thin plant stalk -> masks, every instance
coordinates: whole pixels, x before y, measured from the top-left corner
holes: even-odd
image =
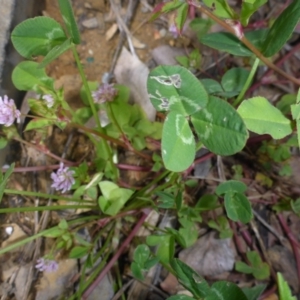
[[[148,209],[143,211],[143,214],[131,232],[112,258],[101,272],[97,278],[93,283],[94,284],[90,285],[83,295],[82,299],[87,299],[88,297],[92,292],[105,276],[110,269],[112,268],[116,261],[117,261],[124,250],[130,243],[133,238],[143,224],[147,217],[150,212],[150,210]]]
[[[235,107],[243,100],[244,96],[249,88],[253,79],[254,76],[257,70],[260,60],[260,59],[256,57],[251,69],[250,73],[240,93],[233,103],[234,108]]]
[[[15,249],[20,247],[28,243],[29,242],[33,241],[38,238],[49,233],[55,229],[56,229],[60,228],[58,226],[54,226],[54,227],[44,230],[34,235],[21,240],[9,245],[8,246],[1,249],[0,250],[0,255],[1,255]],[[98,216],[87,216],[89,217],[85,217],[79,218],[75,220],[69,221],[68,224],[69,226],[72,225],[82,222],[91,221],[91,220],[94,221],[100,217]]]
[[[91,109],[97,126],[98,131],[105,134],[105,129],[102,128],[101,125],[94,102],[92,98],[91,93],[86,77],[77,52],[75,45],[72,45],[72,51],[83,83],[85,89],[87,94],[87,96],[89,103]],[[111,168],[113,172],[115,179],[118,177],[118,172],[113,162],[113,157],[112,159],[113,154],[111,149],[106,139],[103,139],[105,152],[107,153],[103,154],[108,158],[111,165]]]

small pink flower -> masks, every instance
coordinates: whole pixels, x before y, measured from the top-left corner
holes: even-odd
[[[92,93],[92,97],[93,97],[95,103],[99,103],[99,104],[113,101],[113,100],[117,94],[117,90],[114,88],[113,84],[103,83],[105,84],[100,85],[97,90]]]
[[[179,31],[175,23],[172,23],[169,27],[169,32],[172,34],[175,39],[177,39],[179,35]]]
[[[42,99],[45,100],[47,107],[50,108],[53,106],[54,102],[53,96],[49,94],[45,95],[44,96],[43,94]]]
[[[37,260],[37,265],[36,263],[35,268],[39,270],[41,272],[54,272],[58,270],[58,263],[56,261],[42,258],[41,258]]]
[[[64,167],[64,163],[60,163],[60,167],[57,171],[55,174],[55,172],[51,173],[51,179],[53,180],[53,184],[50,186],[56,189],[57,191],[61,190],[62,193],[64,193],[69,190],[70,190],[72,186],[75,182],[75,180],[73,177],[74,171],[70,170],[69,169],[68,167]]]
[[[17,119],[17,123],[19,123],[21,114],[19,110],[18,111],[15,105],[14,100],[10,99],[5,95],[2,100],[2,97],[0,97],[0,124],[2,124],[6,126],[6,127],[10,126],[14,123],[15,119]]]

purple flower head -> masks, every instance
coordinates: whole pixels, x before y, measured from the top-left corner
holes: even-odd
[[[37,260],[37,265],[36,263],[35,268],[39,270],[41,272],[54,272],[58,270],[58,263],[56,261],[48,259],[42,258],[41,258]]]
[[[6,126],[6,127],[11,126],[14,122],[16,118],[18,123],[19,123],[21,114],[19,110],[17,110],[15,105],[14,100],[10,99],[5,95],[2,100],[2,97],[0,97],[0,124],[2,124]]]
[[[179,35],[179,31],[175,23],[172,23],[169,27],[169,32],[172,34],[175,39],[177,39]]]
[[[117,90],[114,88],[113,84],[103,83],[105,84],[100,85],[97,90],[92,93],[92,97],[93,97],[95,103],[99,103],[99,104],[107,102],[111,102],[117,94]]]
[[[69,190],[70,190],[75,181],[75,180],[73,177],[74,171],[70,170],[69,169],[68,167],[64,167],[64,163],[60,163],[60,166],[56,173],[55,172],[51,173],[51,179],[53,180],[53,184],[50,186],[56,189],[57,191],[61,190],[62,193],[64,193]]]
[[[43,95],[42,98],[44,100],[45,100],[47,107],[50,108],[53,106],[54,102],[53,96],[49,94],[45,94],[47,95]]]

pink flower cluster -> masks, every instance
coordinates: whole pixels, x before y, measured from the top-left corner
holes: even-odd
[[[92,97],[93,97],[95,103],[99,103],[99,104],[112,101],[117,94],[117,90],[114,88],[113,84],[103,83],[105,84],[100,85],[97,90],[92,93]]]
[[[64,193],[69,190],[70,190],[72,186],[75,182],[75,180],[73,177],[73,176],[75,172],[71,170],[70,171],[68,167],[64,167],[64,163],[60,163],[60,166],[56,173],[55,172],[51,173],[51,179],[53,180],[53,184],[50,186],[56,189],[57,191],[61,190],[62,193]]]
[[[35,266],[36,270],[37,269],[41,272],[54,272],[58,270],[58,263],[56,261],[43,258],[41,258],[37,260],[37,264]]]
[[[12,125],[16,118],[18,123],[20,122],[20,120],[21,112],[16,108],[14,100],[10,99],[5,95],[2,99],[2,97],[0,97],[0,124],[1,124],[7,127]]]

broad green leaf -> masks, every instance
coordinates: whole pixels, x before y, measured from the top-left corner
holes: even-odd
[[[189,71],[185,68],[180,66],[159,66],[151,71],[148,77],[147,86],[149,97],[154,107],[159,111],[168,111],[178,112],[184,115],[190,115],[200,110],[207,104],[208,96],[206,91],[200,81]]]
[[[247,26],[250,18],[252,14],[256,12],[259,8],[260,7],[265,4],[268,0],[255,0],[249,1],[249,0],[247,1],[243,1],[242,4],[241,16],[240,17],[241,23],[243,26]]]
[[[296,102],[296,97],[298,97],[294,94],[286,94],[282,96],[278,102],[276,102],[276,107],[285,115],[289,114],[291,110],[291,105],[295,104]]]
[[[49,51],[41,63],[40,62],[39,68],[43,68],[66,51],[71,48],[71,39],[67,39],[61,44],[56,46]]]
[[[134,277],[142,281],[144,280],[143,270],[141,266],[137,263],[136,262],[132,262],[131,266],[131,270]]]
[[[202,38],[209,30],[214,23],[211,19],[195,18],[190,22],[190,27],[197,35],[198,39]]]
[[[81,122],[79,123],[84,124],[93,116],[92,111],[90,107],[82,107],[76,110],[74,115],[73,116],[73,121],[76,122]]]
[[[285,44],[288,40],[292,34],[300,18],[300,0],[294,0],[281,14],[275,21],[269,31],[264,42],[262,52],[266,57],[270,57],[277,53]]]
[[[55,122],[55,120],[43,119],[32,119],[27,125],[25,129],[25,131],[34,130],[34,129],[38,129],[50,126],[54,124]]]
[[[111,182],[107,181],[103,181],[99,183],[99,184],[102,194],[103,195],[98,198],[98,203],[102,211],[106,214],[113,216],[117,214],[123,207],[127,201],[128,201],[134,192],[130,189],[120,188],[115,184]]]
[[[188,4],[183,2],[181,6],[177,9],[175,21],[176,26],[181,30],[183,29],[183,26],[186,20],[188,12],[188,8],[189,8]]]
[[[169,263],[170,259],[174,257],[175,247],[175,240],[173,235],[167,234],[163,234],[165,235],[151,235],[147,236],[146,241],[149,246],[157,246],[156,252],[156,256],[162,261],[166,263]]]
[[[242,288],[243,293],[246,295],[247,299],[248,300],[257,300],[264,290],[265,290],[266,286],[265,284],[261,285],[258,285],[251,288]]]
[[[207,78],[208,79],[202,79],[200,80],[203,85],[208,93],[209,94],[216,94],[223,93],[224,91],[220,83],[215,80]]]
[[[192,163],[195,157],[195,140],[192,132],[189,126],[187,119],[182,115],[178,113],[174,112],[170,112],[166,118],[164,123],[162,137],[162,141],[161,148],[163,161],[167,169],[176,172],[180,172],[186,170]]]
[[[218,207],[218,201],[216,196],[214,195],[209,194],[205,194],[200,198],[195,207],[196,208],[202,211],[212,210]]]
[[[25,58],[30,59],[34,56],[42,55],[43,56],[47,55],[49,51],[58,45],[62,44],[67,38],[60,24],[51,18],[41,16],[25,20],[14,28],[11,36],[12,42],[17,51]]]
[[[204,4],[210,8],[213,13],[219,17],[224,18],[232,19],[236,19],[236,14],[233,9],[229,6],[226,0],[203,0]]]
[[[284,279],[281,273],[277,273],[278,286],[280,298],[280,300],[296,300],[296,297],[292,296],[292,293],[290,288],[288,284]]]
[[[176,276],[179,280],[180,283],[194,295],[199,298],[201,298],[201,299],[205,297],[210,293],[210,289],[208,284],[202,276],[201,276],[197,273],[191,268],[187,265],[178,259],[171,259],[170,263],[172,267],[175,272]]]
[[[235,96],[238,95],[244,86],[248,78],[250,72],[247,70],[243,68],[232,68],[226,72],[223,76],[221,82],[222,86],[225,91],[225,93],[218,94],[228,98],[230,98]]]
[[[10,176],[13,172],[13,171],[15,164],[13,163],[7,170],[5,173],[4,177],[1,169],[0,180],[1,178],[0,187],[0,203],[1,203],[5,188]]]
[[[211,290],[209,294],[205,299],[206,300],[247,300],[246,296],[240,288],[235,284],[230,282],[224,281],[217,281],[211,286]]]
[[[70,0],[58,0],[59,7],[62,17],[67,28],[67,30],[72,40],[75,44],[80,44],[80,36],[79,32],[71,4]]]
[[[228,193],[243,193],[247,190],[247,186],[242,182],[234,180],[229,180],[220,184],[219,184],[216,190],[216,194],[220,196],[220,195]]]
[[[218,32],[216,33],[210,33],[201,38],[200,42],[209,47],[222,51],[224,51],[237,56],[252,56],[253,53],[235,36],[233,34],[225,32]],[[261,29],[263,30],[258,30],[246,33],[245,36],[248,40],[258,48],[262,47],[261,46],[267,31],[266,29]]]
[[[283,115],[280,110],[273,106],[266,98],[262,97],[256,97],[243,101],[237,110],[243,119],[247,127],[247,129],[258,134],[267,134],[271,135],[275,139],[280,139],[285,137],[291,133],[292,131],[290,120]]]
[[[55,228],[48,229],[50,230],[48,231],[44,234],[42,235],[45,237],[54,238],[61,237],[64,232],[65,231],[57,227],[53,227]]]
[[[245,195],[240,193],[226,193],[224,198],[224,202],[226,211],[228,218],[229,218],[234,221],[240,221],[245,224],[249,222],[252,218],[253,217],[251,205],[249,201]]]
[[[112,192],[115,190],[119,189],[119,186],[112,182],[108,181],[103,181],[99,183],[99,186],[101,190],[103,196],[107,199],[111,199],[112,197]]]
[[[270,275],[270,269],[268,264],[262,261],[259,254],[255,251],[248,251],[246,255],[253,268],[253,272],[252,273],[255,278],[259,280],[263,280],[268,278]]]
[[[6,138],[2,137],[0,137],[0,149],[2,149],[6,147],[8,143],[8,140]]]
[[[69,255],[69,258],[74,259],[82,258],[83,257],[87,255],[89,251],[89,247],[79,246],[75,246],[71,251]]]
[[[49,90],[53,90],[53,86],[54,80],[46,75],[45,70],[38,68],[38,63],[30,61],[25,61],[18,64],[13,71],[12,76],[12,80],[17,89],[25,91],[32,90],[39,92],[41,92],[39,87]]]
[[[217,97],[210,96],[207,106],[202,110],[191,116],[192,123],[201,142],[211,151],[219,155],[232,155],[242,150],[246,143],[248,136],[248,132],[244,123],[240,116],[231,105]]]
[[[148,259],[150,255],[150,250],[148,246],[144,244],[140,245],[138,245],[134,252],[133,257],[134,261],[139,264],[139,265],[143,267],[144,264]]]

